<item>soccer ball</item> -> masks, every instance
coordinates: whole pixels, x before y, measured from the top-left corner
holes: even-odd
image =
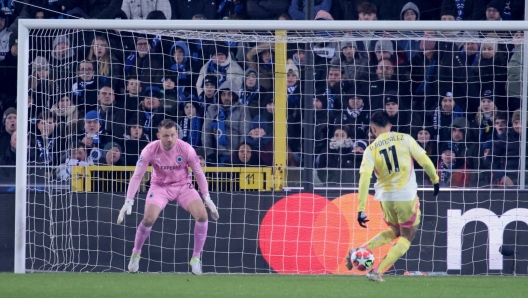
[[[371,250],[370,250],[366,248],[359,248],[352,252],[352,253],[350,257],[353,267],[357,270],[361,271],[365,271],[371,268],[374,264],[375,259],[374,255]]]

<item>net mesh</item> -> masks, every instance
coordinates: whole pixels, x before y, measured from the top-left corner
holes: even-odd
[[[351,190],[357,186],[362,153],[374,138],[369,132],[370,113],[385,109],[391,118],[392,130],[412,135],[436,164],[443,188],[477,188],[477,199],[465,197],[465,191],[451,192],[442,199],[429,199],[422,202],[423,224],[409,255],[390,270],[460,271],[464,273],[496,273],[503,258],[486,251],[485,232],[477,222],[463,226],[452,225],[464,231],[460,248],[449,249],[447,235],[448,215],[437,210],[477,207],[487,208],[499,215],[519,203],[520,170],[520,109],[523,36],[521,32],[449,32],[299,31],[286,33],[262,31],[202,31],[46,30],[30,30],[30,69],[27,116],[29,121],[28,270],[124,271],[133,244],[135,229],[141,218],[149,178],[145,177],[134,212],[123,226],[114,224],[140,151],[156,138],[157,126],[162,119],[172,119],[178,123],[179,137],[197,150],[219,208],[227,220],[211,226],[203,257],[204,269],[213,272],[345,273],[342,254],[352,246],[358,246],[384,228],[379,207],[369,203],[371,222],[368,231],[356,230],[354,214],[356,199]],[[179,207],[169,204],[160,218],[144,248],[142,271],[188,271],[188,256],[192,249],[193,219]],[[525,248],[518,235],[527,229],[508,225],[504,242]],[[294,190],[308,184],[316,188],[315,192],[286,196],[281,190]],[[432,186],[418,164],[414,165],[420,187]],[[472,261],[456,265],[456,254],[472,254]],[[374,251],[378,261],[387,249]],[[306,172],[313,173],[313,180],[305,182]],[[291,214],[279,217],[283,207]],[[7,114],[7,130],[12,120]],[[311,232],[320,226],[323,232]]]

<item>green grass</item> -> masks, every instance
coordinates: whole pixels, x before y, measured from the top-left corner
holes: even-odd
[[[212,275],[195,276],[187,274],[151,274],[63,273],[58,274],[46,273],[18,275],[3,272],[0,276],[0,298],[15,297],[114,297],[143,297],[147,298],[164,297],[271,297],[387,297],[395,298],[424,297],[527,297],[527,277],[478,277],[460,276],[438,277],[421,277],[387,276],[384,283],[369,282],[365,277],[337,276],[255,275]]]

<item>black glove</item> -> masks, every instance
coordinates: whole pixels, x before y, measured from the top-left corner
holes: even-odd
[[[437,183],[432,186],[434,187],[433,196],[435,196],[436,197],[439,193],[440,189],[439,191],[439,183]]]
[[[358,212],[358,219],[357,219],[360,226],[364,228],[366,228],[368,227],[364,224],[370,221],[366,219],[367,217],[365,213],[366,212]]]

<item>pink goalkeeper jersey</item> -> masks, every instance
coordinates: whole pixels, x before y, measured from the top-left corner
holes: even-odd
[[[177,140],[175,146],[170,150],[164,150],[159,139],[148,144],[142,151],[135,170],[128,187],[127,194],[127,199],[133,200],[141,182],[141,180],[149,165],[153,165],[153,172],[151,178],[151,185],[165,187],[163,186],[183,185],[191,182],[191,177],[187,167],[191,168],[195,176],[202,195],[208,195],[208,189],[207,181],[201,167],[199,159],[193,147],[184,141]]]

